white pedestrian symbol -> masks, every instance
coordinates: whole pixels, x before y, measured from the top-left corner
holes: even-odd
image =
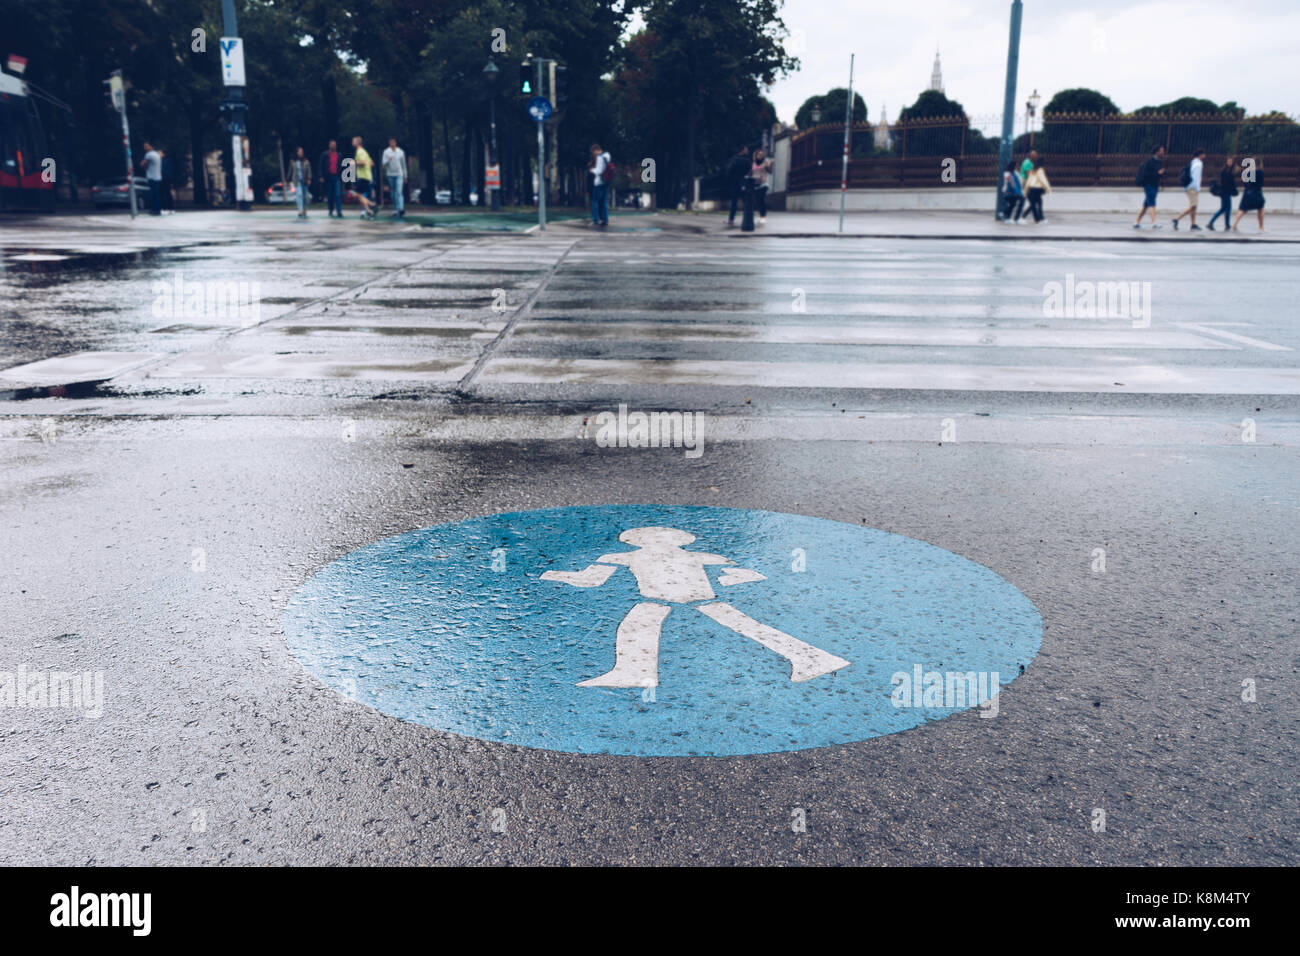
[[[694,534],[664,526],[629,529],[618,535],[621,542],[636,546],[637,550],[604,555],[581,572],[545,571],[540,578],[585,588],[602,586],[621,564],[634,574],[642,597],[650,599],[634,605],[617,628],[616,661],[612,671],[576,685],[583,687],[654,687],[658,685],[658,661],[661,626],[672,608],[663,602],[690,605],[730,630],[753,640],[791,661],[791,681],[804,682],[846,667],[851,663],[748,616],[728,603],[717,601],[704,565],[735,565],[734,561],[718,555],[684,550],[683,546],[696,541]],[[727,569],[718,580],[724,586],[765,580],[763,573],[736,567]]]

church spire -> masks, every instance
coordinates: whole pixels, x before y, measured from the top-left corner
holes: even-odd
[[[936,45],[936,52],[929,89],[944,93],[942,78],[939,49]]]

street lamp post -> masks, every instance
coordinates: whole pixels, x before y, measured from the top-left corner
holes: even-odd
[[[1013,0],[1011,8],[1009,40],[1004,97],[1004,106],[997,178],[995,189],[995,216],[999,213],[1002,201],[1001,188],[1002,171],[1011,161],[1013,149],[1014,121],[1014,106],[1018,67],[1018,60],[1022,12],[1022,0]]]
[[[1030,147],[1032,148],[1035,128],[1034,121],[1038,106],[1041,100],[1040,96],[1035,88],[1026,103],[1027,113],[1027,132],[1029,136]]]
[[[495,89],[500,70],[490,57],[482,72],[489,89],[490,119],[490,138],[488,166],[492,169],[498,169],[497,143],[495,113]],[[490,196],[490,207],[493,212],[500,211],[499,169],[497,175],[497,185],[492,185],[489,181],[485,186]]]

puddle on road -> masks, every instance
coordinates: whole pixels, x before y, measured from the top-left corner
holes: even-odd
[[[378,326],[355,325],[343,326],[320,325],[292,325],[278,328],[285,335],[302,336],[319,334],[342,333],[377,334],[382,336],[413,337],[468,338],[486,335],[496,335],[499,330],[495,328],[456,327],[452,328],[442,327]]]
[[[374,306],[393,309],[480,309],[490,308],[493,299],[488,293],[482,296],[473,298],[436,299],[388,299],[361,297],[354,300],[348,300],[348,304],[355,303],[359,305]]]
[[[176,324],[149,330],[150,334],[175,334],[191,332],[206,332],[231,329],[239,327],[226,324]]]

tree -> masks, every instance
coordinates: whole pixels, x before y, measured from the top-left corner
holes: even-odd
[[[787,31],[778,14],[779,0],[649,0],[644,10],[647,38],[641,43],[642,65],[649,75],[640,84],[653,93],[647,125],[669,134],[651,143],[642,138],[648,150],[641,156],[657,157],[659,202],[671,205],[686,194],[702,159],[707,167],[717,166],[735,149],[736,142],[753,140],[757,130],[741,126],[761,117],[763,109],[760,85],[770,85],[777,77],[798,65],[785,51],[781,42]]]
[[[937,90],[925,90],[920,94],[915,102],[900,113],[900,120],[912,120],[966,116],[964,108],[959,102],[950,99]]]
[[[1219,112],[1219,107],[1211,100],[1193,97],[1180,97],[1180,98],[1158,106],[1143,106],[1134,112],[1139,113],[1157,112],[1165,114],[1186,115],[1214,114]]]
[[[812,114],[814,108],[820,109],[821,123],[839,123],[842,127],[846,104],[847,88],[833,88],[825,94],[809,97],[797,110],[794,122],[797,129],[808,129],[814,125]],[[866,105],[861,96],[855,92],[852,120],[854,124],[863,124],[867,122],[868,113]]]
[[[1118,106],[1107,96],[1097,91],[1086,88],[1072,88],[1057,92],[1048,102],[1043,109],[1043,115],[1057,113],[1111,114],[1120,112]]]

